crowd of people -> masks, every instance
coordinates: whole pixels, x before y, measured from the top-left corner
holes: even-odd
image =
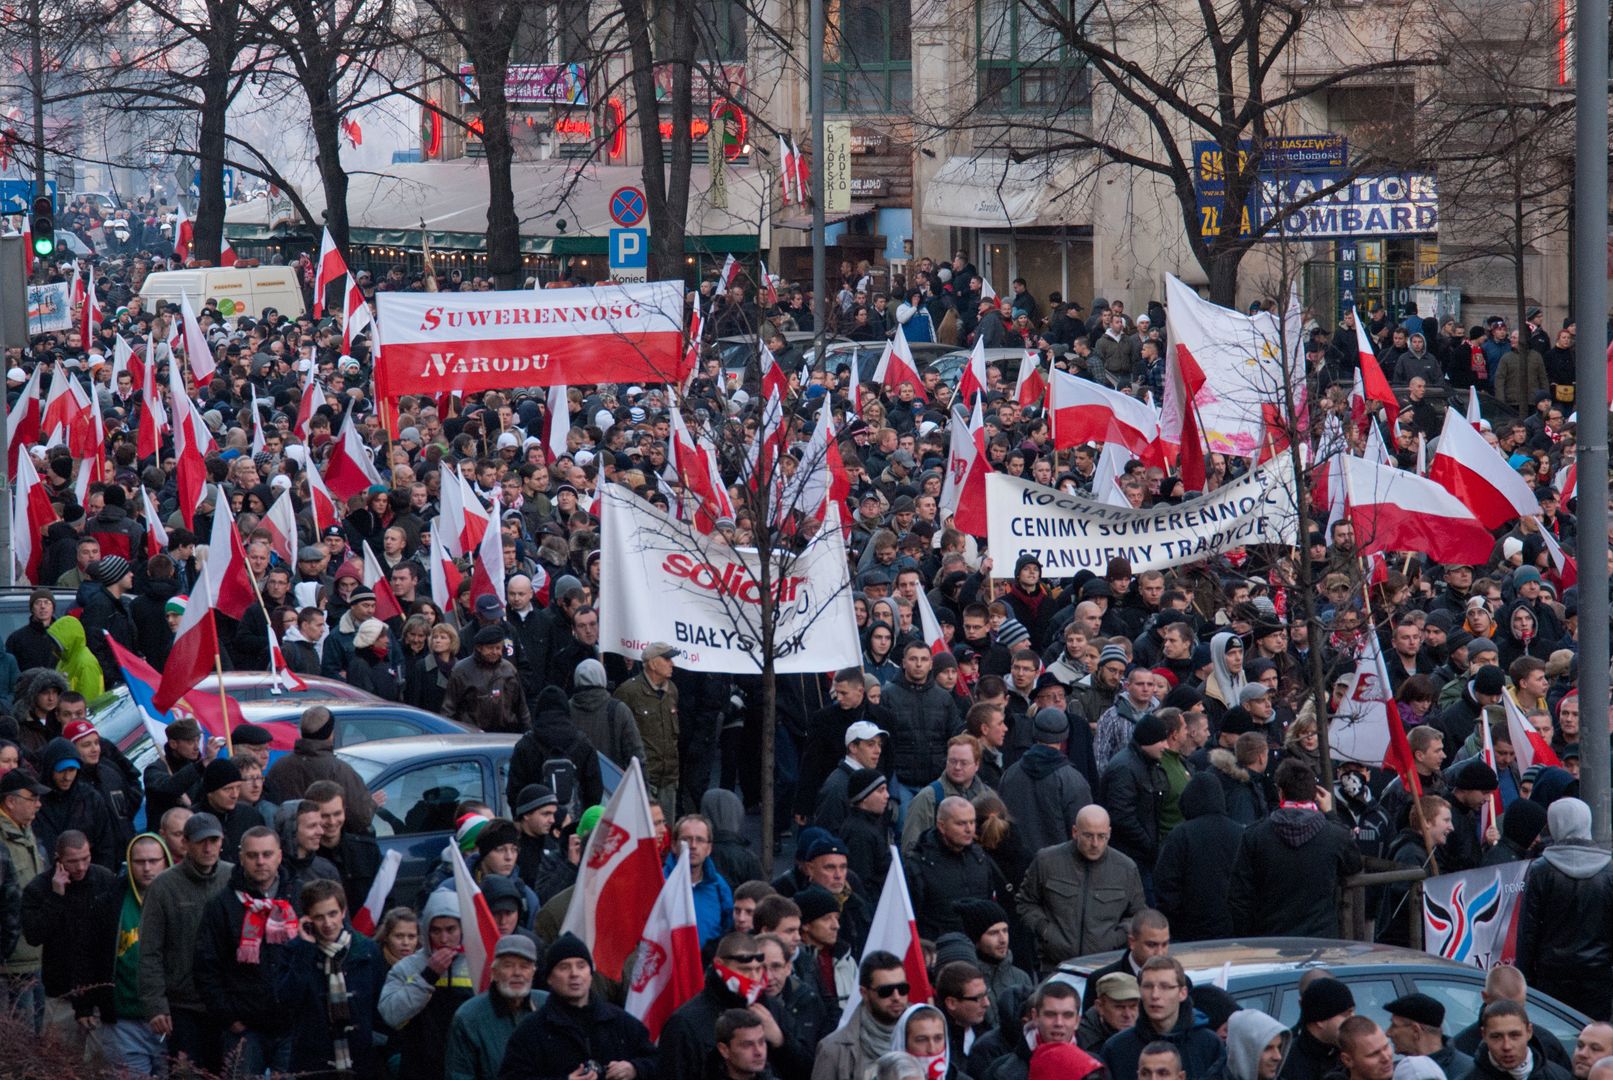
[[[564,454],[551,455],[543,388],[400,400],[390,425],[371,396],[369,340],[301,314],[198,312],[218,372],[203,386],[165,343],[175,310],[141,300],[140,280],[164,261],[142,254],[97,270],[100,325],[41,337],[5,358],[13,403],[37,369],[98,398],[109,481],[80,482],[87,463],[47,429],[27,447],[51,507],[28,617],[0,652],[0,985],[16,1032],[138,1076],[185,1070],[450,1080],[870,1080],[1223,1080],[1583,1080],[1613,1077],[1613,874],[1578,793],[1577,599],[1554,569],[1542,533],[1571,547],[1575,519],[1552,479],[1574,462],[1572,372],[1546,347],[1547,384],[1526,373],[1518,417],[1484,433],[1539,494],[1540,514],[1501,529],[1484,565],[1440,565],[1414,552],[1368,574],[1348,518],[1314,530],[1297,549],[1253,548],[1139,574],[1126,561],[1052,581],[1034,556],[989,552],[941,509],[953,390],[923,371],[925,396],[802,367],[784,332],[812,328],[810,297],[788,286],[764,303],[744,284],[699,283],[706,334],[757,336],[787,373],[786,438],[796,468],[820,409],[836,414],[861,665],[776,679],[775,836],[756,835],[763,722],[759,679],[687,670],[673,644],[651,643],[636,662],[600,649],[598,489],[615,483],[664,508],[684,505],[685,484],[668,460],[672,409],[732,462],[757,438],[762,373],[704,359],[680,395],[658,385],[570,387]],[[162,670],[222,506],[233,512],[262,603],[218,624],[223,667],[328,676],[489,732],[519,735],[499,798],[458,802],[446,819],[500,929],[488,990],[473,985],[449,851],[421,884],[356,924],[383,865],[377,836],[414,827],[335,753],[339,720],[319,704],[303,711],[294,748],[280,754],[267,727],[238,725],[228,746],[189,715],[171,716],[158,760],[141,773],[94,725],[89,705],[128,678],[111,642]],[[1176,944],[1218,938],[1341,937],[1340,892],[1366,866],[1449,872],[1530,859],[1514,965],[1491,971],[1482,1014],[1448,1024],[1441,1002],[1416,993],[1389,1004],[1381,1026],[1324,970],[1306,974],[1296,1025],[1283,1025],[1183,967]],[[921,259],[886,293],[845,265],[830,310],[849,336],[1024,347],[1077,374],[1159,400],[1169,314],[1032,296],[1023,280],[997,299],[962,253],[946,264]],[[642,764],[662,856],[688,849],[706,982],[652,1038],[621,1005],[634,970],[597,970],[588,944],[561,928],[606,793],[599,757]],[[1407,468],[1440,417],[1429,388],[1506,387],[1515,361],[1503,322],[1467,335],[1374,311],[1372,335],[1408,403],[1383,423]],[[1013,373],[991,365],[983,392],[990,467],[1071,493],[1091,494],[1098,447],[1053,454],[1044,413],[1012,395]],[[1326,755],[1324,733],[1369,635],[1378,635],[1413,764],[1405,773]],[[215,442],[198,505],[183,508],[172,443],[140,456],[147,407],[118,339],[149,365],[178,364]],[[428,556],[455,469],[502,530],[503,596],[473,598],[471,573],[446,604],[433,601]],[[309,483],[352,421],[382,478],[320,530]],[[934,997],[919,1001],[902,956],[864,946],[889,875],[906,882]],[[1349,422],[1356,334],[1349,317],[1306,333],[1315,402]],[[1421,922],[1410,888],[1366,892],[1376,937],[1404,945]],[[1528,1015],[1530,985],[1592,1017],[1572,1056]],[[1135,506],[1190,498],[1180,474],[1132,461],[1119,483]],[[745,546],[762,532],[736,469],[725,473],[739,512],[715,525],[724,542]],[[1559,764],[1518,768],[1507,697]],[[277,552],[268,509],[288,490],[299,517],[292,559]],[[1118,949],[1120,957],[1083,979],[1059,973],[1063,962]],[[380,615],[365,560],[378,562],[399,613]],[[1211,456],[1206,489],[1239,477],[1249,463]],[[363,290],[419,289],[423,279],[391,267]],[[1317,622],[1302,618],[1301,567],[1308,564]],[[943,635],[936,650],[919,619],[926,602]],[[298,416],[310,377],[324,401]]]

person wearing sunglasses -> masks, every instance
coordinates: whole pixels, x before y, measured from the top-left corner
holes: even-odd
[[[820,1042],[811,1080],[861,1080],[869,1074],[880,1056],[891,1049],[897,1023],[908,1008],[910,987],[901,959],[892,953],[878,949],[865,956],[859,970],[860,1001],[846,1024]]]
[[[764,950],[753,934],[732,931],[719,939],[701,992],[678,1008],[667,1020],[659,1039],[659,1068],[664,1076],[676,1077],[696,1077],[705,1075],[706,1067],[716,1048],[716,1021],[729,1009],[747,1009],[762,1018],[765,1036],[776,1072],[793,1076],[810,1070],[810,1054],[796,1042],[786,1043],[779,1021],[780,1001],[765,996]],[[790,1060],[796,1052],[805,1055],[803,1062]]]

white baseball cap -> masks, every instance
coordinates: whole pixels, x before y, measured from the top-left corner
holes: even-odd
[[[888,737],[889,733],[871,721],[863,720],[849,725],[845,733],[845,744],[849,746],[853,741],[868,741],[880,736]]]

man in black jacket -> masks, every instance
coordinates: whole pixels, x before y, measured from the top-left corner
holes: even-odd
[[[1352,991],[1343,983],[1328,976],[1316,979],[1302,989],[1300,996],[1300,1019],[1294,1030],[1294,1037],[1279,1074],[1279,1080],[1320,1080],[1336,1068],[1339,1058],[1339,1027],[1356,1013]]]
[[[202,770],[205,764],[203,750],[203,734],[196,720],[188,716],[178,718],[168,724],[165,731],[166,742],[160,759],[145,769],[143,783],[147,801],[147,822],[159,822],[167,811],[177,806],[190,806],[189,790],[200,783]]]
[[[123,683],[121,669],[110,649],[108,637],[132,652],[138,653],[138,643],[134,623],[124,598],[133,585],[133,572],[128,560],[118,555],[106,555],[89,567],[90,579],[79,587],[78,598],[83,609],[81,617],[89,649],[100,663],[106,687],[110,689]]]
[[[961,732],[963,725],[949,694],[932,679],[933,656],[924,642],[910,642],[902,649],[902,675],[884,686],[881,704],[890,712],[890,744],[891,764],[896,780],[910,791],[917,791],[942,773],[946,762],[947,740]]]
[[[1180,801],[1185,821],[1168,835],[1161,847],[1154,874],[1156,901],[1169,917],[1176,936],[1183,941],[1206,940],[1231,936],[1232,930],[1226,904],[1228,883],[1227,867],[1234,862],[1244,827],[1227,815],[1224,789],[1217,773],[1199,773],[1190,779]]]
[[[665,1077],[705,1077],[716,1046],[716,1019],[727,1009],[745,1009],[758,999],[768,1013],[764,1024],[772,1035],[781,1035],[777,1013],[779,1000],[762,996],[765,980],[762,949],[753,935],[735,932],[720,938],[711,968],[707,971],[702,991],[677,1009],[668,1019],[660,1034],[658,1075]],[[781,1074],[803,1076],[811,1071],[810,1059],[787,1066],[778,1060]]]
[[[82,694],[70,690],[59,698],[58,715],[64,726],[64,737],[74,746],[81,766],[79,782],[88,784],[102,795],[115,816],[121,844],[133,835],[133,823],[143,798],[139,784],[139,773],[113,742],[102,740],[87,718],[87,706]]]
[[[923,833],[905,865],[910,895],[920,935],[933,940],[945,933],[964,930],[962,920],[954,905],[958,899],[971,898],[1004,901],[1008,891],[1000,871],[976,841],[976,813],[973,805],[963,797],[949,796],[937,806],[935,827]]]
[[[110,943],[87,930],[115,921],[122,896],[117,874],[92,861],[89,839],[81,832],[71,829],[56,837],[54,868],[37,876],[23,888],[21,913],[23,934],[30,945],[42,946],[41,977],[53,1010],[70,1010],[72,1019],[83,1023],[60,1022],[52,1026],[59,1035],[68,1035],[80,1048],[93,1027],[113,1020]]]
[[[1159,813],[1169,787],[1167,775],[1160,761],[1166,749],[1169,732],[1165,722],[1152,713],[1142,716],[1134,727],[1129,745],[1111,758],[1105,766],[1100,791],[1100,803],[1109,811],[1113,829],[1113,846],[1136,862],[1146,886],[1149,882],[1159,849]]]
[[[561,803],[560,812],[573,817],[580,815],[580,811],[603,802],[602,774],[596,751],[572,721],[565,691],[559,686],[546,686],[537,694],[530,728],[514,746],[508,772],[507,799],[511,806],[518,802],[521,790],[530,784],[544,784],[554,790]],[[575,775],[575,790],[562,793],[545,773],[544,764],[555,759],[568,760]]]
[[[1532,985],[1598,1020],[1606,1021],[1613,1006],[1613,870],[1608,853],[1591,841],[1591,814],[1588,805],[1575,797],[1555,800],[1546,812],[1552,843],[1529,869],[1525,881],[1518,927],[1517,968]]]
[[[575,1075],[585,1063],[593,1063],[598,1072],[586,1074],[585,1080],[647,1080],[656,1073],[657,1050],[642,1022],[593,993],[593,963],[588,948],[575,936],[566,932],[550,945],[537,974],[550,993],[549,1001],[521,1022],[509,1039],[498,1080],[554,1080]],[[714,1045],[714,1023],[709,1033]]]

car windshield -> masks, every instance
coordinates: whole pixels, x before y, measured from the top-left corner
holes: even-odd
[[[385,763],[344,750],[337,750],[337,756],[351,766],[367,786],[370,786],[373,782],[385,769]]]

